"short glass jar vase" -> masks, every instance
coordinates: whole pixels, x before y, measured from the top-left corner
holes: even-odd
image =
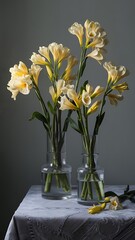
[[[63,199],[71,197],[71,173],[72,169],[71,166],[66,163],[66,138],[61,149],[61,151],[54,151],[54,149],[49,139],[48,140],[47,145],[46,164],[43,165],[41,169],[41,176],[42,192],[42,196],[46,198],[53,199]]]
[[[78,202],[82,204],[89,205],[102,201],[104,198],[104,170],[98,167],[97,161],[98,159],[98,154],[94,154],[93,158],[95,163],[93,167],[89,164],[90,160],[91,157],[85,154],[84,153],[82,159],[83,161],[82,166],[78,168],[77,172],[78,188]]]

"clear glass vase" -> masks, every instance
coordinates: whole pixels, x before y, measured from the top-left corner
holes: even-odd
[[[83,154],[83,163],[81,167],[77,169],[79,170],[77,171],[78,185],[78,203],[84,204],[87,205],[92,205],[97,203],[103,200],[104,198],[104,170],[99,167],[97,163],[98,158],[98,154],[94,154],[93,158],[95,163],[94,167],[89,165],[88,163],[89,161],[89,157],[87,154]]]
[[[57,152],[53,151],[53,147],[48,139],[47,143],[48,141],[47,147],[46,164],[43,165],[41,171],[41,176],[42,192],[42,196],[46,198],[53,199],[65,199],[71,197],[71,173],[72,169],[70,165],[67,165],[66,160],[66,138],[63,144],[63,146],[60,152]]]

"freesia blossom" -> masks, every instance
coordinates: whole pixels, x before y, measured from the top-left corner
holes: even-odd
[[[42,46],[41,48],[40,46],[38,52],[50,62],[50,58],[49,49],[48,47]]]
[[[31,75],[32,75],[33,78],[35,83],[37,84],[35,85],[38,85],[38,81],[39,75],[42,69],[39,65],[32,64],[31,67],[30,71],[29,69]]]
[[[97,100],[99,101],[94,102],[90,108],[88,109],[87,114],[88,115],[96,111],[99,107],[101,103],[101,100]]]
[[[27,66],[22,62],[20,60],[19,65],[14,65],[14,67],[10,68],[11,75],[11,79],[8,83],[7,88],[12,94],[11,98],[12,97],[15,101],[17,96],[19,92],[26,95],[27,93],[28,95],[32,86],[32,82],[31,77],[28,70]]]
[[[114,89],[118,91],[120,93],[121,93],[126,90],[129,90],[128,86],[129,85],[125,82],[122,83],[117,85],[115,85],[111,88]]]
[[[82,104],[82,101],[79,94],[77,94],[77,92],[73,89],[72,88],[68,90],[67,93],[68,98],[74,101],[74,102],[78,109],[79,108],[80,108]]]
[[[92,100],[93,98],[99,96],[102,92],[103,94],[104,88],[103,87],[97,86],[91,95]]]
[[[76,22],[68,29],[71,34],[76,35],[79,41],[80,46],[82,46],[83,42],[83,34],[84,36],[83,26],[80,24]]]
[[[99,86],[96,87],[94,91],[93,88],[91,85],[87,84],[86,85],[86,90],[83,90],[82,95],[82,101],[85,107],[89,107],[90,103],[91,105],[91,100],[94,98],[99,96],[104,90],[104,88]]]
[[[93,88],[90,84],[86,84],[86,87],[85,88],[87,93],[89,93],[91,95],[93,92]]]
[[[88,209],[88,213],[93,214],[99,213],[106,207],[106,203],[105,202],[100,205],[95,205],[91,207]]]
[[[62,110],[77,110],[77,107],[72,103],[68,100],[68,98],[64,95],[65,96],[61,96],[61,100],[59,101],[60,107],[59,109]]]
[[[45,58],[40,55],[41,54],[36,54],[34,51],[30,59],[34,64],[43,65],[44,65],[48,64],[45,59]]]
[[[15,101],[16,100],[16,96],[17,96],[19,92],[25,95],[29,94],[31,88],[32,80],[31,80],[29,75],[25,75],[27,76],[22,76],[14,78],[13,76],[9,82],[8,81],[8,85],[7,89],[12,93],[11,99],[12,97]]]
[[[67,58],[68,58],[68,57],[70,53],[70,49],[67,49],[69,48],[63,46],[62,44],[57,44],[56,42],[52,42],[54,43],[49,44],[48,48],[50,51],[53,57],[54,61],[54,62],[58,62],[59,63],[63,60]]]
[[[84,90],[83,89],[82,96],[82,101],[85,107],[88,107],[91,103],[91,98],[89,93]]]
[[[110,204],[109,209],[112,210],[119,210],[123,209],[123,207],[119,200],[119,199],[116,195],[115,197],[111,197],[110,200]]]
[[[51,94],[53,102],[56,102],[60,95],[61,95],[63,87],[65,86],[65,81],[61,79],[59,79],[56,83],[56,88],[55,90],[53,86],[50,86],[49,89],[49,93]]]
[[[17,77],[28,75],[29,75],[27,66],[21,61],[20,60],[19,65],[15,64],[17,65],[13,65],[15,66],[9,69],[9,70],[11,74],[11,76],[16,78]]]
[[[71,81],[75,79],[76,78],[76,74],[72,75],[72,69],[78,62],[77,58],[73,57],[75,56],[70,55],[67,60],[67,66],[65,70],[63,75],[63,79],[66,81]]]
[[[108,82],[112,82],[113,84],[117,82],[126,75],[126,68],[123,66],[115,66],[110,62],[105,62],[103,65],[103,67],[107,70],[108,74]]]
[[[99,37],[95,37],[91,43],[87,46],[88,48],[92,47],[97,48],[103,48],[105,46],[105,42],[103,38]]]
[[[115,105],[117,105],[118,101],[119,101],[123,100],[123,96],[119,94],[111,94],[111,93],[107,95],[110,102],[110,104]]]
[[[72,72],[69,71],[65,72],[65,73],[63,77],[64,80],[69,83],[73,83],[71,82],[76,79],[76,74],[72,74],[70,73]]]
[[[53,72],[52,71],[51,67],[46,65],[46,69],[48,74],[49,79],[52,81]]]
[[[67,65],[66,70],[71,69],[75,66],[78,62],[77,58],[71,55],[68,57],[68,61]]]
[[[88,56],[85,57],[90,57],[95,59],[100,62],[102,59],[103,61],[104,56],[103,58],[103,51],[102,51],[98,48],[94,49],[93,51],[86,55]]]
[[[97,48],[103,48],[107,42],[106,37],[106,33],[103,28],[102,28],[98,22],[91,21],[87,19],[84,24],[85,30],[86,34],[85,32],[86,38],[86,48],[94,47]]]
[[[74,89],[74,85],[68,84],[66,84],[62,89],[63,94],[67,94],[68,90],[70,89]]]

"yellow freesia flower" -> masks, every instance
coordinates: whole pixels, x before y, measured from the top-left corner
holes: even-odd
[[[63,77],[63,79],[69,83],[76,79],[76,74],[72,75],[70,71],[68,72],[66,72]]]
[[[109,209],[112,210],[119,210],[123,209],[123,207],[119,200],[119,199],[116,195],[115,197],[111,197],[110,200],[110,204]]]
[[[82,95],[82,101],[85,107],[89,107],[90,103],[91,105],[91,100],[96,97],[100,95],[104,90],[104,88],[99,86],[96,87],[94,91],[93,88],[91,85],[87,84],[86,85],[86,90],[83,90]],[[91,109],[88,110],[90,111],[93,109],[89,110]]]
[[[86,44],[86,48],[87,47],[90,41],[90,39],[96,36],[95,32],[91,31],[90,32],[91,26],[91,21],[87,19],[84,24],[85,30],[86,42],[85,46]]]
[[[67,66],[65,70],[63,75],[63,79],[66,81],[71,81],[75,79],[76,78],[76,74],[72,75],[72,69],[78,62],[78,61],[75,57],[70,55],[68,58]]]
[[[74,89],[74,85],[68,84],[66,84],[62,89],[63,94],[67,94],[68,90],[70,89]]]
[[[83,44],[83,37],[84,33],[83,26],[80,24],[76,22],[68,29],[71,34],[76,35],[79,41],[80,46],[84,45]]]
[[[50,86],[49,89],[49,93],[51,94],[53,102],[56,102],[61,94],[62,92],[62,90],[65,85],[65,81],[63,79],[59,79],[56,83],[56,88],[55,90],[53,86]]]
[[[70,102],[66,96],[64,95],[65,96],[61,96],[61,100],[59,101],[60,107],[59,109],[62,110],[67,110],[65,109],[70,110],[77,110],[78,109],[74,104]]]
[[[15,66],[9,69],[10,73],[11,71],[11,76],[16,78],[17,77],[24,76],[25,75],[29,75],[27,66],[22,62],[20,60],[19,65],[15,64],[17,65],[13,65]]]
[[[112,82],[114,84],[116,83],[122,78],[126,75],[126,68],[123,66],[115,66],[110,62],[105,62],[103,65],[103,67],[107,70],[108,74],[108,82]]]
[[[86,55],[88,56],[85,57],[90,57],[96,59],[98,62],[99,60],[99,64],[101,60],[103,60],[104,56],[103,58],[103,51],[100,50],[102,49],[97,48],[95,49],[90,53]]]
[[[38,85],[38,81],[39,75],[42,69],[39,65],[32,64],[31,67],[30,71],[29,69],[31,75],[32,75],[33,78],[35,83],[37,84],[35,85]]]
[[[101,103],[101,100],[100,100],[96,101],[96,102],[92,104],[92,106],[88,109],[87,114],[88,115],[96,111],[99,107]]]
[[[52,80],[53,73],[52,72],[51,67],[46,65],[46,69],[48,74],[49,79]]]
[[[98,96],[102,93],[103,93],[104,89],[103,87],[97,86],[94,91],[91,95],[91,97],[92,99]]]
[[[91,103],[91,97],[89,93],[87,91],[83,90],[82,95],[82,101],[85,107],[89,107],[89,106]]]
[[[85,86],[86,90],[86,92],[89,93],[90,97],[93,92],[93,88],[90,84],[86,84],[86,88]]]
[[[88,48],[92,47],[95,48],[103,48],[105,46],[105,42],[103,38],[99,37],[95,37],[91,43],[86,47]]]
[[[43,65],[47,65],[48,64],[45,59],[45,58],[40,55],[41,54],[36,54],[34,51],[30,59],[34,64]]]
[[[100,205],[95,205],[91,207],[88,209],[88,213],[93,214],[99,213],[106,207],[106,203],[105,202]]]
[[[27,93],[28,95],[32,86],[32,82],[31,77],[28,70],[27,66],[22,62],[20,60],[19,65],[14,65],[14,67],[10,68],[11,75],[11,79],[8,83],[7,88],[12,94],[11,99],[12,97],[15,101],[17,96],[19,92],[26,95]]]
[[[110,104],[115,105],[117,105],[118,101],[119,101],[123,100],[123,96],[121,95],[113,94],[109,94],[107,95],[110,102]]]
[[[75,66],[78,62],[77,58],[71,55],[69,56],[67,62],[68,60],[66,70],[71,69]]]
[[[69,50],[68,48],[63,46],[62,44],[57,44],[56,42],[52,42],[54,43],[49,44],[48,48],[50,51],[53,57],[54,61],[54,62],[58,62],[59,63],[63,60],[69,57],[70,52],[70,48]]]
[[[42,46],[41,48],[40,46],[38,51],[44,58],[45,56],[45,60],[46,58],[50,63],[50,56],[48,47]]]
[[[86,33],[86,48],[92,47],[103,48],[107,42],[106,40],[105,42],[106,33],[103,28],[101,28],[100,24],[97,22],[86,20],[84,25]]]
[[[27,76],[14,77],[12,77],[10,81],[9,80],[7,87],[8,85],[7,89],[12,93],[11,99],[12,97],[15,101],[16,100],[16,96],[17,96],[19,92],[25,95],[29,94],[30,90],[32,86],[32,80],[30,79],[30,75],[25,75]]]
[[[69,99],[73,100],[75,104],[77,107],[78,108],[80,108],[82,104],[82,101],[79,94],[78,95],[74,89],[70,89],[67,91],[67,95]]]
[[[120,93],[121,93],[126,90],[129,90],[128,86],[129,85],[125,82],[122,83],[117,85],[115,85],[111,88],[114,89],[118,91]]]

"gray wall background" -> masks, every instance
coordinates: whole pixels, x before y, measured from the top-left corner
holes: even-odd
[[[97,0],[74,0],[70,1],[60,0],[55,1],[51,0],[15,0],[9,1],[7,0],[1,1],[0,8],[0,190],[1,194],[0,201],[0,228],[1,240],[12,215],[25,195],[31,185],[40,184],[40,167],[45,162],[46,144],[46,134],[40,122],[36,121],[29,122],[28,120],[33,111],[40,109],[39,104],[35,96],[32,92],[26,96],[19,94],[15,103],[11,98],[10,92],[6,90],[7,83],[10,79],[9,68],[21,60],[29,66],[31,63],[29,59],[33,51],[37,52],[39,46],[48,46],[48,44],[55,41],[61,43],[70,48],[73,54],[79,56],[79,48],[77,38],[70,34],[67,29],[76,21],[82,23],[88,18],[88,19],[100,22],[108,34],[109,41],[107,59],[112,61],[117,65],[124,65],[129,69],[130,75],[127,79],[130,87],[130,91],[126,92],[124,100],[116,107],[106,105],[106,116],[100,130],[100,162],[105,170],[105,184],[135,184],[135,143],[134,139],[135,133],[135,43],[135,4],[134,0],[117,0],[119,1]],[[76,184],[76,169],[81,163],[81,142],[79,136],[70,128],[67,137],[67,158],[73,169],[73,184]],[[83,79],[89,79],[93,84],[98,83],[104,85],[107,76],[105,71],[99,66],[97,62],[90,60]],[[48,94],[49,81],[44,74],[40,82],[44,95]]]

